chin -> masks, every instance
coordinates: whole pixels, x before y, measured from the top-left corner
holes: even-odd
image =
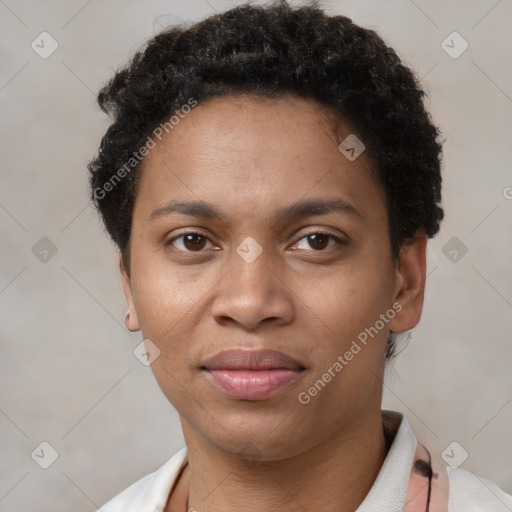
[[[283,417],[277,417],[272,422],[262,421],[246,418],[244,422],[226,421],[216,427],[215,431],[209,431],[206,435],[207,442],[213,445],[220,451],[230,456],[249,461],[274,461],[287,459],[295,456],[307,449],[309,443],[314,444],[314,434],[309,435],[287,425],[283,421]],[[293,432],[293,436],[289,432]]]

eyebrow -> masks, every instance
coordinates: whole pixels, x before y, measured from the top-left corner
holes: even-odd
[[[357,217],[363,218],[362,214],[352,205],[339,198],[332,199],[310,199],[302,200],[282,208],[277,211],[273,218],[274,223],[281,223],[285,221],[308,217],[325,215],[334,212],[342,213]],[[223,212],[213,205],[202,201],[170,201],[165,205],[154,210],[150,215],[150,219],[154,219],[171,214],[176,213],[199,218],[210,219],[217,218],[223,222],[227,222],[227,217]]]

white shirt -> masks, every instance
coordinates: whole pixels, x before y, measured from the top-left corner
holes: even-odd
[[[398,413],[393,413],[401,419],[400,425],[380,471],[371,489],[356,512],[401,512],[404,507],[412,465],[417,445],[417,441],[405,416]],[[156,471],[140,479],[106,503],[96,512],[163,512],[171,489],[176,479],[187,460],[188,449],[184,447]],[[496,484],[464,470],[447,467],[449,487],[448,512],[512,512],[512,497],[501,490]]]

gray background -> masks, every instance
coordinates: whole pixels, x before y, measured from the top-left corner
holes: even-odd
[[[141,44],[168,23],[200,18],[241,2],[220,0],[162,1],[46,1],[0,0],[0,108],[2,185],[0,191],[1,256],[0,291],[1,366],[0,425],[0,512],[92,510],[139,477],[157,468],[183,445],[178,417],[157,386],[150,371],[132,353],[141,340],[140,333],[130,334],[124,328],[125,305],[117,269],[117,256],[88,201],[86,164],[95,152],[108,123],[95,104],[95,93]],[[512,199],[511,144],[512,89],[510,60],[512,5],[511,0],[447,1],[406,0],[322,1],[328,12],[346,14],[362,25],[376,29],[423,80],[429,96],[429,109],[446,137],[444,167],[444,204],[447,214],[440,233],[428,246],[428,276],[424,315],[405,350],[388,370],[384,407],[404,411],[419,437],[439,452],[456,440],[470,455],[461,468],[477,472],[512,493],[512,371],[511,315],[512,301]],[[51,56],[43,60],[30,46],[43,30],[49,32],[60,46]],[[34,462],[30,454],[45,440],[60,454],[46,471]],[[459,58],[450,57],[440,44],[455,30],[470,44]],[[58,250],[53,256],[47,241],[38,242],[46,236]]]

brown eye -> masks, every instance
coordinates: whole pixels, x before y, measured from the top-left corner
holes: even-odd
[[[208,240],[208,238],[203,235],[199,233],[189,232],[176,237],[169,241],[167,245],[171,245],[184,252],[200,252],[205,246]]]
[[[203,236],[198,234],[189,234],[184,236],[184,245],[187,249],[192,250],[199,250],[203,248],[205,244],[205,240]]]
[[[323,251],[337,245],[337,246],[341,246],[346,245],[346,242],[338,237],[328,233],[317,232],[313,232],[307,235],[306,235],[299,240],[295,245],[298,249],[305,250]],[[302,244],[302,247],[299,246]]]
[[[320,233],[316,233],[314,234],[308,235],[308,242],[313,249],[317,250],[321,250],[325,249],[328,243],[330,236]]]

